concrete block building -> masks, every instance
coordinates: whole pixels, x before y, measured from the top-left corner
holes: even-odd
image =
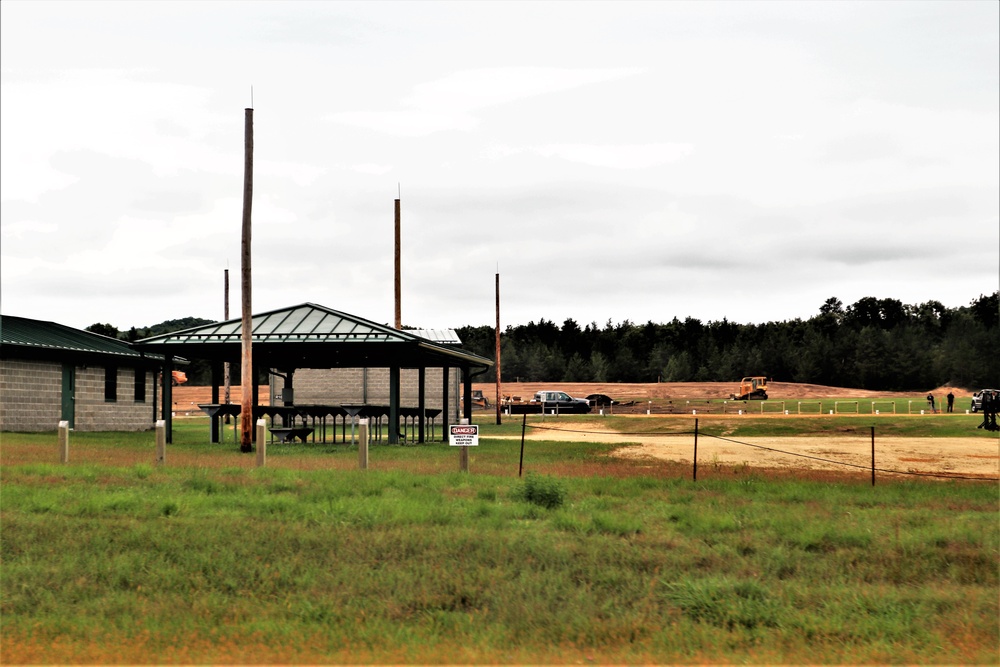
[[[51,322],[10,316],[0,316],[0,430],[28,432],[56,431],[60,421],[68,421],[71,428],[80,431],[136,431],[152,429],[155,423],[156,390],[155,383],[163,358],[138,351],[126,342]]]

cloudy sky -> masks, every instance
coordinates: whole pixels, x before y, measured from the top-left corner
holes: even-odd
[[[1000,7],[997,2],[364,2],[4,2],[0,5],[1,313],[50,320],[80,328],[102,321],[124,329],[187,316],[222,319],[224,270],[230,269],[232,318],[238,317],[245,107],[254,107],[253,310],[260,312],[310,301],[387,324],[393,323],[393,199],[402,195],[402,323],[431,329],[494,323],[494,274],[500,269],[503,325],[572,318],[581,323],[668,321],[674,317],[747,322],[809,318],[832,295],[849,304],[865,296],[960,306],[997,289],[1000,271]]]

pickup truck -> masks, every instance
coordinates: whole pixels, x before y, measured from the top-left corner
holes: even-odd
[[[983,389],[973,393],[971,404],[971,412],[975,413],[983,410],[983,398],[984,394],[995,392],[997,390],[989,389]]]
[[[568,413],[579,414],[589,413],[591,409],[589,400],[574,398],[565,392],[545,390],[536,392],[532,399],[526,403],[513,402],[505,404],[504,408],[508,410],[510,414],[525,414],[550,413],[554,412],[562,414]]]

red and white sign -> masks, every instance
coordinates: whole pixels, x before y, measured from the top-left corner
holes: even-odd
[[[449,444],[452,446],[478,446],[479,432],[479,428],[477,424],[471,425],[449,425],[449,435],[450,433]]]

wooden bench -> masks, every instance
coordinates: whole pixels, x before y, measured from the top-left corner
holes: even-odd
[[[314,428],[308,427],[293,427],[289,428],[270,428],[269,430],[272,436],[277,437],[281,443],[286,443],[298,437],[304,444],[307,440],[307,437],[312,434]]]

